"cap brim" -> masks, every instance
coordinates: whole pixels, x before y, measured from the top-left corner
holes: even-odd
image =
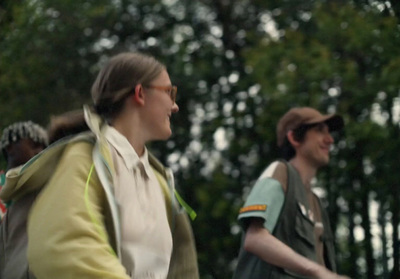
[[[332,114],[334,115],[324,115],[321,117],[312,119],[312,121],[306,122],[306,124],[310,124],[325,123],[328,125],[330,131],[336,131],[341,130],[344,126],[344,122],[342,117],[338,115]]]
[[[337,131],[341,130],[344,126],[344,121],[342,117],[338,115],[334,115],[324,121],[328,126],[330,131]]]

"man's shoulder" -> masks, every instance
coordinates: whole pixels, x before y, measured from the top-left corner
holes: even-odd
[[[260,179],[267,178],[271,178],[277,180],[281,185],[284,191],[286,192],[287,186],[287,166],[285,162],[277,160],[277,161],[272,162],[264,171],[259,178]]]

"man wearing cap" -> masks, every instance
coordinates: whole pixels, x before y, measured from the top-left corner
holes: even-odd
[[[330,148],[334,141],[331,135],[332,131],[340,130],[344,124],[343,119],[337,115],[324,115],[312,108],[306,107],[290,109],[280,120],[277,126],[277,138],[278,146],[282,149],[284,160],[276,161],[269,165],[259,178],[253,187],[244,205],[240,210],[238,219],[244,231],[237,267],[233,279],[299,278],[349,278],[335,273],[336,269],[334,247],[334,238],[329,223],[328,216],[319,199],[312,191],[311,182],[319,168],[328,164]]]

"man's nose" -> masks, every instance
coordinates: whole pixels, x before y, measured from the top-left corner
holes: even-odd
[[[335,143],[334,142],[334,139],[330,133],[328,132],[325,138],[325,141],[331,144]]]

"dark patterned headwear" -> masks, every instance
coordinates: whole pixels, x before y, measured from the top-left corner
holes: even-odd
[[[4,129],[1,137],[0,144],[0,150],[4,153],[5,149],[11,144],[25,138],[31,139],[35,143],[43,145],[45,148],[48,144],[48,138],[46,130],[39,125],[30,121],[24,122],[19,122],[12,124]]]

